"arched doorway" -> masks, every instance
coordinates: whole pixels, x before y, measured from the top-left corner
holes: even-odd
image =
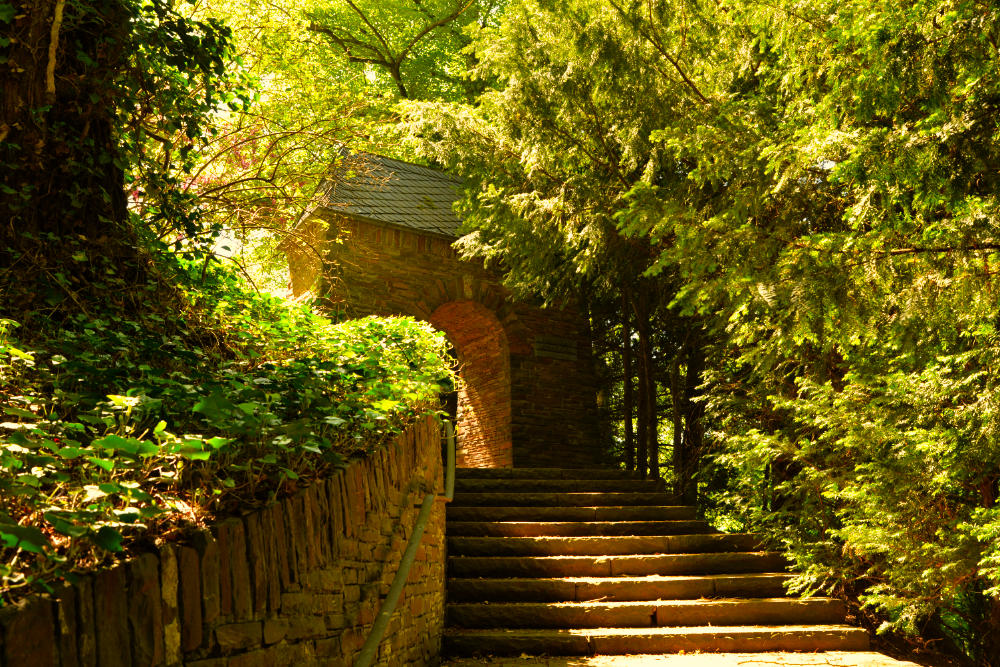
[[[461,467],[513,467],[511,419],[511,386],[510,357],[507,336],[495,313],[479,303],[471,300],[446,302],[434,310],[429,319],[431,324],[446,334],[454,347],[459,364],[458,413],[457,417],[458,449],[457,464]]]

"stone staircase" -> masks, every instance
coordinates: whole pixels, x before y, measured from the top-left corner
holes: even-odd
[[[784,597],[785,561],[780,553],[761,551],[753,534],[720,534],[695,517],[695,508],[672,505],[658,482],[635,480],[621,471],[542,469],[459,469],[455,497],[447,511],[448,577],[447,627],[444,638],[444,653],[452,656],[656,654],[682,652],[846,651],[867,650],[869,641],[866,631],[844,625],[845,608],[840,601],[823,598],[804,599]]]

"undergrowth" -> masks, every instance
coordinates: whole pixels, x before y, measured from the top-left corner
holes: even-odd
[[[169,260],[176,274],[167,299],[161,283],[149,281],[141,309],[116,307],[114,269],[109,269],[108,300],[102,305],[55,320],[32,313],[28,327],[0,311],[0,605],[34,590],[45,590],[107,560],[167,540],[214,515],[256,506],[383,444],[417,418],[437,411],[440,392],[450,389],[452,378],[443,337],[426,325],[407,318],[372,318],[334,323],[304,306],[247,291],[233,274],[220,268]]]

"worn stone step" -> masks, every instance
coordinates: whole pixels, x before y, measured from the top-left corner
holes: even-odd
[[[500,479],[509,478],[532,479],[637,479],[633,475],[619,469],[599,468],[470,468],[456,468],[456,480],[473,479]]]
[[[846,608],[842,601],[828,598],[763,598],[754,599],[561,602],[451,603],[446,608],[447,625],[451,627],[480,628],[590,628],[613,627],[663,627],[748,624],[767,625],[843,623]]]
[[[578,492],[664,492],[663,483],[659,480],[607,479],[541,479],[519,478],[484,479],[456,479],[456,492],[461,493],[534,493],[538,492],[555,493]]]
[[[553,506],[534,507],[530,506],[473,506],[463,507],[449,504],[446,515],[449,526],[455,521],[541,521],[564,522],[625,521],[652,521],[693,520],[697,517],[696,508],[689,506],[663,505],[579,507]]]
[[[688,576],[527,578],[487,579],[449,579],[447,587],[448,601],[453,602],[478,601],[502,602],[507,601],[630,601],[709,598],[718,597],[778,597],[784,594],[784,583],[792,576],[787,574],[755,574]]]
[[[512,493],[490,492],[462,493],[456,492],[451,506],[489,506],[493,507],[534,506],[588,507],[605,506],[657,506],[670,505],[672,497],[665,493],[649,492],[584,492],[548,493],[544,492],[530,493]]]
[[[920,667],[917,663],[895,659],[873,651],[837,651],[811,653],[799,651],[791,652],[780,651],[754,652],[715,652],[706,654],[697,651],[674,654],[640,654],[585,656],[562,656],[554,657],[542,655],[529,656],[525,654],[503,657],[453,657],[442,663],[441,667],[542,667],[833,667]]]
[[[513,629],[507,630],[447,629],[444,636],[444,650],[447,655],[460,656],[482,655],[513,656],[537,654],[560,655],[610,655],[706,652],[827,651],[863,651],[869,648],[869,637],[864,630],[843,625],[791,625],[777,626],[680,627],[632,629],[599,628],[583,629]]]
[[[758,536],[750,534],[723,534],[719,533],[666,536],[614,536],[560,537],[545,536],[525,537],[447,537],[448,552],[456,556],[517,556],[626,555],[756,551],[762,548]]]
[[[662,521],[588,521],[566,522],[542,521],[447,521],[447,534],[453,536],[497,537],[570,536],[629,536],[652,535],[672,535],[716,532],[707,522],[699,520],[666,520]]]
[[[730,553],[706,553],[659,555],[587,556],[550,556],[532,557],[492,556],[488,557],[452,556],[448,558],[448,569],[450,577],[614,577],[623,576],[733,574],[746,573],[780,573],[788,566],[783,554],[775,552],[734,552]]]

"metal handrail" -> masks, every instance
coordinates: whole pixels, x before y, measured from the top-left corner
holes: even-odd
[[[388,593],[376,617],[371,630],[354,663],[354,667],[368,667],[373,664],[379,647],[403,590],[432,511],[435,497],[433,493],[428,493],[424,497],[411,535]],[[445,420],[446,442],[445,498],[449,501],[453,499],[455,470],[455,431],[450,421]]]

